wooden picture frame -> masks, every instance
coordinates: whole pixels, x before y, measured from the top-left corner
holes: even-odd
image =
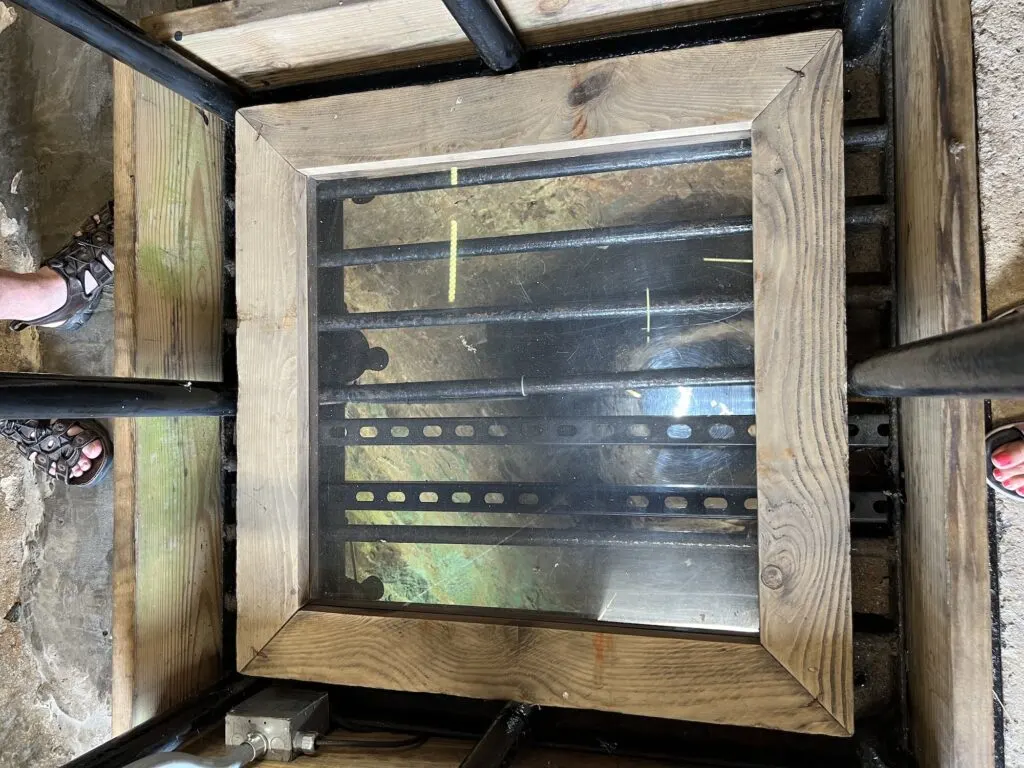
[[[251,675],[616,711],[634,714],[848,736],[853,729],[846,355],[841,33],[825,31],[656,53],[521,73],[244,109],[237,116],[238,486],[237,517],[238,669]],[[705,141],[748,135],[752,144],[760,635],[756,638],[545,625],[384,610],[362,611],[315,607],[309,604],[310,467],[316,457],[310,434],[316,403],[309,402],[309,329],[315,310],[308,277],[313,185],[317,179],[382,175]]]

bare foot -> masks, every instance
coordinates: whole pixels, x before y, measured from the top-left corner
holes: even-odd
[[[1024,498],[1024,441],[1018,440],[1004,444],[992,452],[993,476],[998,483],[1008,490]]]

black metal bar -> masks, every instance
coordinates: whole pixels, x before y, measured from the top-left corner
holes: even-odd
[[[344,525],[323,534],[335,543],[354,542],[478,545],[489,546],[557,546],[568,547],[671,546],[756,551],[756,534],[736,535],[702,532],[626,530],[602,530],[476,526],[404,525]]]
[[[881,38],[882,29],[888,21],[891,13],[891,0],[846,0],[844,5],[843,28],[843,37],[844,57],[851,60],[856,59],[870,52]]]
[[[677,164],[687,164],[750,157],[750,138],[613,153],[608,153],[507,164],[462,168],[458,169],[458,188],[630,170]],[[450,188],[452,184],[450,170],[376,178],[354,178],[319,182],[317,189],[318,196],[324,199],[358,198]]]
[[[458,241],[458,257],[554,251],[573,248],[647,244],[682,241],[747,234],[751,232],[751,218],[735,217],[708,222],[635,225],[477,238]],[[367,247],[323,253],[319,262],[320,268],[335,268],[365,264],[435,260],[449,257],[450,242],[445,241],[400,245]]]
[[[350,482],[327,487],[328,508],[335,511],[360,510],[381,511],[507,513],[553,516],[640,517],[650,516],[711,519],[756,517],[757,490],[752,487],[677,487],[654,485],[626,485],[478,482]]]
[[[655,446],[720,447],[755,445],[755,421],[753,416],[701,416],[678,418],[639,415],[583,418],[503,417],[344,419],[320,418],[320,442],[322,446],[391,445],[614,445],[637,444]],[[849,447],[885,447],[888,443],[889,414],[854,414],[849,416]]]
[[[465,168],[458,171],[458,188],[631,170],[663,166],[748,158],[751,154],[751,145],[749,137],[732,140],[555,159]],[[452,187],[450,170],[376,178],[357,178],[322,181],[317,186],[318,197],[323,200],[336,200],[442,189]],[[884,124],[851,125],[846,127],[845,144],[847,151],[862,151],[884,148],[888,137],[888,127]]]
[[[522,743],[528,739],[528,728],[535,706],[516,702],[509,702],[503,708],[480,740],[460,764],[460,768],[504,768],[510,765]]]
[[[733,316],[753,309],[752,299],[743,297],[692,297],[684,301],[653,298],[649,308],[645,301],[631,304],[622,300],[596,301],[543,306],[501,306],[407,310],[321,315],[318,324],[319,332],[413,328],[481,324],[546,322],[604,319],[623,319],[645,317],[705,318],[716,315]],[[888,286],[848,286],[847,304],[860,307],[880,306],[892,300],[892,293]]]
[[[637,245],[698,240],[749,234],[752,230],[752,220],[748,217],[730,217],[714,221],[620,226],[467,239],[458,242],[458,257],[554,251],[574,248]],[[450,258],[450,241],[432,242],[347,249],[320,254],[319,268],[337,268],[365,264],[435,260]],[[880,205],[866,205],[847,208],[846,224],[852,227],[887,225],[890,217],[889,207]]]
[[[267,685],[269,681],[258,678],[243,677],[235,674],[215,684],[205,691],[158,716],[142,723],[132,729],[65,764],[63,768],[117,768],[154,753],[175,750],[222,721],[225,714],[238,703]]]
[[[198,67],[171,49],[153,41],[138,27],[96,0],[15,0],[17,4],[177,93],[203,109],[212,112],[227,122],[233,122],[235,111],[248,103],[247,95],[234,84]]]
[[[523,49],[514,32],[496,4],[488,0],[444,0],[445,5],[452,16],[475,47],[480,57],[489,68],[496,71],[505,71],[515,67],[523,53]]]
[[[681,487],[657,486],[561,485],[556,483],[414,482],[349,482],[322,486],[321,511],[329,511],[332,520],[344,511],[459,512],[594,517],[660,517],[702,519],[756,520],[757,489],[753,487]],[[891,498],[885,491],[851,491],[851,522],[870,524],[885,522],[892,508]]]
[[[100,418],[164,416],[221,416],[236,413],[236,396],[217,384],[119,378],[89,377],[85,378],[40,374],[6,374],[0,374],[0,419]]]
[[[710,315],[733,316],[753,309],[753,303],[751,298],[737,298],[709,299],[695,298],[684,301],[665,301],[652,298],[649,307],[642,298],[636,303],[630,304],[621,300],[541,306],[511,307],[494,306],[490,307],[456,308],[357,313],[321,317],[318,326],[321,332],[348,330],[386,329],[498,323],[521,323],[601,319],[654,318],[672,317],[681,318],[693,317],[704,318]]]
[[[592,394],[611,390],[642,389],[673,386],[690,386],[753,385],[753,372],[745,368],[694,369],[684,368],[631,372],[570,375],[566,376],[505,379],[456,380],[450,381],[352,385],[322,389],[319,401],[321,405],[336,405],[349,402],[411,403],[483,399],[515,399],[541,395]]]
[[[861,395],[875,397],[917,397],[1024,398],[1024,313],[1016,313],[1007,317],[983,323],[950,333],[934,336],[889,350],[855,365],[850,372],[849,381],[851,391]]]

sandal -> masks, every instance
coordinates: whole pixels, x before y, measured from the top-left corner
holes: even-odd
[[[1005,497],[1021,501],[1024,496],[1015,491],[1005,488],[994,476],[995,467],[992,461],[992,455],[997,449],[1006,444],[1024,439],[1024,422],[1004,424],[987,433],[985,443],[987,484],[994,490]],[[1024,305],[1020,305],[1002,312],[989,320],[998,320],[1019,313],[1024,313]]]
[[[992,461],[992,455],[995,450],[1009,443],[1017,441],[1024,440],[1024,422],[1017,422],[1004,425],[994,429],[986,435],[985,445],[987,466],[986,471],[988,485],[1000,495],[1020,501],[1024,499],[1018,492],[1007,489],[994,477],[995,466]]]
[[[0,420],[0,434],[16,443],[20,453],[42,471],[61,479],[69,486],[89,486],[99,483],[109,472],[112,461],[112,444],[107,430],[99,423],[93,420]],[[90,459],[91,467],[77,478],[70,473],[83,456],[82,450],[95,440],[102,444],[102,454],[95,459]],[[71,437],[68,431],[77,426],[81,431]]]
[[[48,315],[29,321],[10,321],[10,328],[14,331],[22,331],[30,327],[59,328],[63,330],[74,330],[80,327],[88,320],[99,303],[105,287],[113,282],[114,274],[113,223],[113,202],[108,202],[102,209],[91,217],[57,255],[43,264],[62,276],[67,286],[67,298],[63,306]]]

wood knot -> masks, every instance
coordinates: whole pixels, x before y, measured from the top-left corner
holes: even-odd
[[[598,97],[605,91],[612,79],[612,71],[606,68],[591,74],[571,89],[567,97],[568,105],[574,108],[580,107]]]
[[[767,565],[762,570],[760,579],[767,588],[774,590],[780,589],[784,584],[785,579],[782,569],[775,565]]]

